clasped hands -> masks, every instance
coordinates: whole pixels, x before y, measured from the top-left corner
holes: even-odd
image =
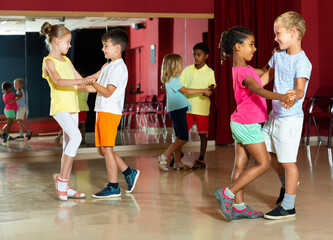
[[[82,79],[82,81],[81,85],[92,85],[96,82],[97,78],[93,76],[89,76],[87,77]]]
[[[296,91],[291,89],[292,90],[288,90],[285,95],[284,93],[283,101],[281,101],[281,105],[287,109],[291,108],[294,104],[296,100]]]

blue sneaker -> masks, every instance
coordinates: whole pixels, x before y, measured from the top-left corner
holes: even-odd
[[[108,186],[99,192],[95,194],[92,194],[92,197],[97,198],[101,198],[99,199],[106,198],[110,198],[117,197],[121,196],[119,185],[117,189],[114,188],[110,186]]]
[[[135,169],[131,169],[132,173],[130,174],[126,177],[125,178],[128,188],[126,191],[126,193],[131,193],[134,189],[138,178],[140,174],[140,171]]]

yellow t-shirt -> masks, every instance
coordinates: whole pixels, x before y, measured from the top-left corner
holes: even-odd
[[[50,114],[51,116],[56,114],[60,112],[68,112],[72,113],[79,112],[78,96],[77,91],[77,86],[67,87],[57,87],[57,86],[49,75],[46,77],[43,70],[42,76],[47,80],[50,87],[50,95],[51,99]],[[74,73],[70,63],[70,61],[67,57],[63,56],[65,62],[60,61],[51,57],[45,57],[43,60],[43,67],[46,60],[49,59],[53,61],[55,65],[55,69],[62,79],[75,79]]]
[[[194,64],[186,67],[183,71],[180,76],[180,81],[184,87],[191,89],[203,89],[207,88],[212,84],[216,86],[214,71],[205,64],[202,68],[196,69]],[[200,94],[194,95],[186,95],[191,105],[191,109],[187,113],[199,115],[209,116],[210,112],[210,103],[211,103],[209,98]]]
[[[87,103],[89,93],[87,92],[80,92],[79,90],[78,94],[79,108],[80,111],[89,111],[89,107]]]

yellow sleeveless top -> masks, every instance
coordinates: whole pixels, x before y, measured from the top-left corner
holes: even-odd
[[[50,109],[50,116],[54,115],[60,112],[70,112],[72,113],[79,112],[79,108],[77,88],[76,86],[68,87],[59,87],[55,84],[50,75],[46,76],[45,75],[42,69],[42,76],[47,80],[50,87],[50,96],[51,100]],[[43,68],[46,60],[49,59],[54,62],[56,71],[60,75],[61,79],[75,79],[74,73],[70,63],[70,61],[67,57],[63,56],[65,62],[60,61],[51,57],[45,57],[43,60]]]

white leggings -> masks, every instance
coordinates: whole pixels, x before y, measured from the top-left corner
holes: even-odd
[[[81,133],[78,127],[78,113],[61,112],[54,115],[53,114],[53,118],[56,120],[63,130],[63,154],[65,154],[70,157],[75,157],[78,149],[81,143],[82,139]]]

